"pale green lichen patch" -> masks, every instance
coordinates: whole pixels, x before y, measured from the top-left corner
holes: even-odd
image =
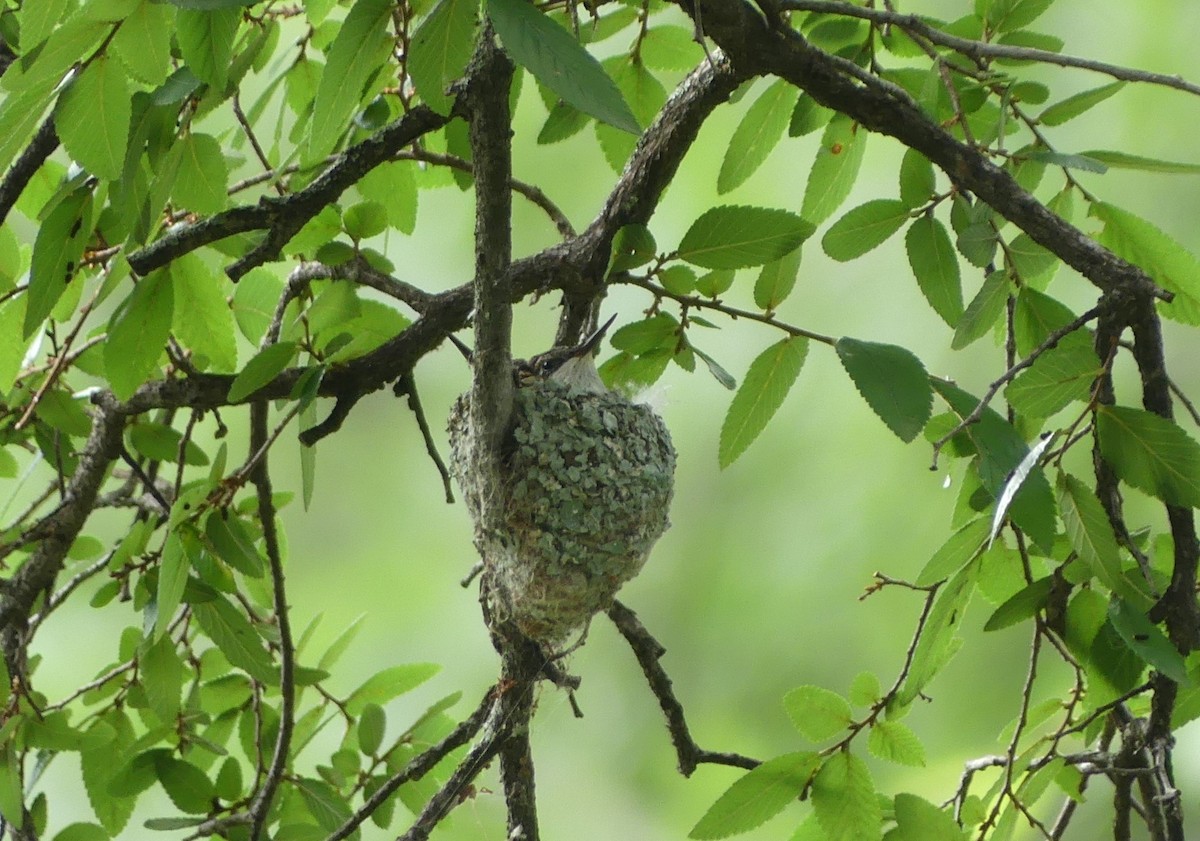
[[[468,457],[465,399],[457,402],[450,424],[454,471],[477,527],[477,539],[498,604],[493,605],[530,637],[557,644],[597,612],[606,609],[620,586],[639,573],[653,544],[667,528],[675,462],[670,437],[660,418],[647,406],[631,403],[616,393],[578,393],[550,380],[519,389],[515,395],[512,439],[504,462],[505,476],[501,491],[505,534],[484,534],[480,526],[479,483]]]

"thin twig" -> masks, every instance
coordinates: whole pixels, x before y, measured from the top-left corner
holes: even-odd
[[[438,471],[444,487],[446,503],[454,504],[454,498],[450,474],[438,451],[417,392],[414,375],[410,372],[401,376],[396,382],[394,392],[398,396],[406,396],[408,407],[413,413],[425,443],[427,453]]]

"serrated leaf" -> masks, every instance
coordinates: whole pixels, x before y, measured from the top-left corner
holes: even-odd
[[[331,669],[344,653],[360,630],[366,614],[361,614],[348,625],[335,640],[321,657],[318,662],[318,668],[325,670]]]
[[[170,635],[163,634],[143,652],[138,661],[138,674],[151,708],[161,723],[169,727],[174,727],[181,708],[180,701],[185,669]]]
[[[990,530],[989,518],[979,516],[963,525],[943,543],[926,564],[914,582],[919,586],[928,586],[943,580],[958,571],[979,554],[985,547]]]
[[[279,342],[262,349],[252,358],[234,380],[230,387],[227,399],[232,403],[240,402],[267,384],[286,368],[291,361],[296,350],[295,344],[291,342]]]
[[[195,76],[219,91],[224,91],[228,78],[236,35],[242,16],[238,8],[213,8],[205,10],[194,8],[182,8],[177,12],[175,35],[181,54],[188,67]]]
[[[875,199],[853,208],[835,222],[822,238],[822,246],[827,255],[835,260],[845,262],[865,254],[880,245],[900,229],[910,216],[909,208],[901,201],[889,199]]]
[[[989,407],[982,412],[979,421],[967,427],[965,431],[980,454],[979,474],[983,486],[994,499],[999,497],[1012,472],[1027,456],[1029,448],[1011,424]],[[1015,496],[1010,507],[1011,518],[1046,552],[1053,546],[1056,517],[1054,499],[1048,482],[1040,469],[1035,468]],[[947,382],[934,379],[934,389],[946,400],[960,420],[969,416],[979,403],[975,397]]]
[[[1155,282],[1176,295],[1171,304],[1162,304],[1159,309],[1165,317],[1191,325],[1200,325],[1200,260],[1180,243],[1146,220],[1113,205],[1098,202],[1092,204],[1089,212],[1103,222],[1105,226],[1098,240],[1119,256],[1141,267]]]
[[[855,755],[843,750],[831,755],[824,763],[813,781],[811,795],[816,817],[828,841],[875,841],[882,838],[882,815],[872,779],[865,763]]]
[[[954,815],[915,795],[906,793],[898,793],[894,800],[894,814],[897,826],[887,834],[886,841],[966,841],[968,836],[965,830],[956,823]]]
[[[1130,169],[1151,172],[1182,174],[1200,174],[1200,164],[1164,160],[1140,156],[1121,151],[1103,150],[1088,150],[1078,153],[1088,158],[1099,162],[1110,168]]]
[[[913,654],[911,665],[904,683],[896,699],[898,705],[907,705],[917,698],[960,648],[963,639],[957,634],[968,603],[976,585],[980,565],[977,557],[960,569],[949,582],[942,587],[930,612]]]
[[[932,163],[925,156],[913,149],[908,149],[902,159],[899,174],[899,189],[901,202],[908,208],[919,208],[930,201],[936,189],[936,179]]]
[[[763,824],[797,798],[818,767],[821,758],[815,753],[797,752],[771,758],[733,783],[709,809],[687,836],[692,839],[721,839],[750,830]]]
[[[975,341],[990,332],[1005,310],[1005,304],[1011,291],[1011,285],[1006,273],[1002,271],[995,271],[988,275],[980,289],[959,320],[951,344],[952,349],[957,350],[967,347]]]
[[[791,337],[775,344],[763,351],[752,363],[728,410],[721,431],[719,449],[719,463],[722,468],[727,467],[757,438],[778,409],[798,376],[807,354],[808,340],[802,337]]]
[[[438,113],[448,114],[453,100],[446,92],[451,83],[462,76],[472,51],[479,7],[479,0],[441,0],[420,25],[412,39],[406,66],[414,85],[424,101]]]
[[[178,141],[179,164],[171,190],[172,199],[178,204],[200,214],[212,214],[224,209],[227,203],[226,187],[228,178],[228,168],[219,143],[213,136],[202,133],[190,133]]]
[[[1140,658],[1163,675],[1183,686],[1192,685],[1183,657],[1158,626],[1150,621],[1145,614],[1120,599],[1115,599],[1109,604],[1108,617],[1113,627],[1128,647]]]
[[[806,685],[789,691],[783,698],[784,707],[797,730],[807,738],[813,741],[821,741],[834,736],[845,730],[852,720],[852,712],[848,701],[839,694],[815,685]]]
[[[219,373],[231,373],[237,370],[237,346],[233,314],[225,295],[229,283],[225,277],[207,269],[202,260],[193,253],[176,258],[168,267],[173,286],[174,304],[173,333],[182,344],[191,350],[195,361],[202,364],[203,370]]]
[[[1056,482],[1058,503],[1066,533],[1073,548],[1089,566],[1098,580],[1114,593],[1140,609],[1147,609],[1156,600],[1140,579],[1124,575],[1118,544],[1107,516],[1095,494],[1085,483],[1071,474],[1059,472]]]
[[[1001,630],[1033,616],[1047,604],[1055,586],[1054,576],[1047,576],[1031,583],[1010,597],[997,608],[984,624],[984,631]]]
[[[284,289],[284,282],[268,270],[259,267],[250,271],[236,284],[232,304],[232,309],[236,323],[243,336],[256,346],[261,342],[272,319],[276,305]]]
[[[781,258],[763,266],[756,280],[753,294],[756,305],[769,312],[775,310],[791,293],[796,282],[802,256],[802,249],[797,248]]]
[[[387,229],[388,223],[388,217],[386,209],[381,203],[373,201],[364,201],[353,204],[342,213],[343,228],[349,237],[356,241],[378,235]]]
[[[335,832],[350,816],[350,809],[345,799],[334,789],[324,781],[307,778],[301,778],[296,781],[296,786],[309,813],[327,833]]]
[[[40,224],[34,243],[30,267],[29,288],[25,307],[23,336],[27,338],[33,334],[50,314],[74,277],[85,246],[91,234],[89,227],[92,203],[91,193],[79,191],[62,200]]]
[[[1172,421],[1149,412],[1128,407],[1101,405],[1096,410],[1096,431],[1101,453],[1120,479],[1137,488],[1170,504],[1188,507],[1200,507],[1200,446],[1180,427]]]
[[[575,108],[619,129],[639,135],[641,128],[618,88],[600,65],[571,34],[525,0],[488,0],[487,13],[504,47],[516,62],[531,72],[536,79]]]
[[[277,683],[276,668],[263,643],[262,637],[254,630],[246,616],[221,595],[210,600],[193,604],[191,608],[193,615],[207,636],[215,643],[231,664],[245,671],[257,680],[268,683]]]
[[[861,706],[872,706],[883,696],[883,689],[878,677],[872,672],[865,671],[857,674],[851,682],[848,693],[848,699],[854,704]]]
[[[103,350],[105,371],[114,395],[123,400],[131,397],[138,387],[149,379],[158,369],[157,363],[169,334],[174,310],[173,285],[167,272],[159,269],[138,282],[133,291],[112,316]]]
[[[309,160],[322,158],[333,149],[340,135],[347,129],[350,117],[361,101],[364,87],[388,56],[393,42],[388,30],[394,5],[393,0],[357,0],[345,19],[327,53],[327,59],[314,100],[307,154]]]
[[[347,698],[345,708],[352,715],[357,715],[369,704],[383,704],[415,688],[431,678],[440,670],[440,666],[430,663],[418,663],[395,666],[385,669],[369,678]]]
[[[884,423],[903,441],[910,442],[918,436],[931,415],[933,391],[923,364],[914,354],[902,347],[842,337],[835,345],[838,356],[859,392]]]
[[[868,739],[868,750],[875,757],[903,765],[914,767],[923,767],[926,763],[925,749],[915,732],[902,722],[894,720],[879,720],[872,726]]]
[[[796,88],[787,81],[780,79],[769,85],[747,110],[735,131],[727,148],[717,179],[717,194],[724,194],[744,183],[765,161],[783,136],[788,125],[797,95]]]
[[[209,811],[215,798],[215,792],[211,781],[199,768],[192,764],[167,755],[161,755],[156,758],[155,769],[159,782],[175,806],[185,813],[194,814],[203,814]]]
[[[154,86],[162,85],[170,73],[170,50],[171,34],[174,29],[173,12],[168,6],[148,0],[142,0],[123,21],[112,41],[112,48],[117,56],[138,80]]]
[[[734,269],[762,265],[781,258],[798,247],[813,231],[813,225],[785,210],[755,207],[727,205],[711,208],[695,220],[684,235],[676,255],[691,264],[714,269]]]
[[[1058,346],[1043,353],[1031,366],[1016,377],[1005,389],[1005,397],[1017,412],[1030,418],[1048,418],[1074,401],[1089,399],[1096,377],[1103,371],[1093,349],[1086,344],[1075,343]]]
[[[129,749],[135,739],[132,725],[125,711],[119,708],[110,708],[99,715],[92,727],[96,728],[102,725],[111,729],[115,735],[111,741],[102,746],[86,748],[80,753],[80,765],[87,798],[97,818],[109,833],[115,836],[123,830],[133,812],[136,802],[136,797],[120,797],[109,793],[109,785],[123,768]]]
[[[109,834],[103,827],[97,824],[88,822],[76,822],[65,827],[54,836],[54,841],[109,841]]]
[[[81,72],[62,95],[55,113],[55,126],[64,147],[79,164],[99,178],[114,180],[120,176],[123,168],[131,120],[131,100],[124,71],[119,63],[104,56],[100,56]]]
[[[606,273],[629,271],[649,262],[654,258],[657,246],[653,235],[646,226],[638,224],[630,224],[621,227],[615,234],[610,250],[609,266]]]
[[[800,215],[815,226],[827,220],[848,197],[859,172],[865,149],[866,131],[860,129],[849,117],[839,114],[832,119],[827,126],[807,181]]]
[[[905,241],[908,260],[921,292],[934,310],[949,326],[955,327],[964,311],[958,259],[944,225],[930,214],[925,214],[914,220],[907,231]]]
[[[253,545],[253,541],[236,515],[229,515],[228,519],[219,511],[212,511],[205,520],[205,535],[218,557],[232,568],[252,578],[260,578],[264,572],[262,559]]]
[[[1075,94],[1048,107],[1037,117],[1037,121],[1045,125],[1055,126],[1060,125],[1080,115],[1113,95],[1123,88],[1126,83],[1122,81],[1117,81],[1109,84]]]
[[[692,32],[682,26],[664,25],[648,27],[642,38],[640,48],[641,59],[648,67],[659,70],[683,71],[692,69],[705,57]]]

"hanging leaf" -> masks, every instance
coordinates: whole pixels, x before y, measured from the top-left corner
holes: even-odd
[[[802,204],[801,216],[815,226],[827,220],[848,197],[859,172],[865,149],[866,131],[860,129],[849,117],[838,114],[830,121],[822,138],[821,145],[809,175]]]
[[[926,763],[925,749],[915,732],[902,722],[894,720],[880,720],[873,725],[868,736],[868,750],[874,756],[884,760],[911,767],[923,767]]]
[[[183,8],[177,12],[175,35],[182,56],[188,67],[196,77],[219,91],[224,91],[228,78],[237,31],[242,17],[240,10],[235,8],[216,8],[205,10],[194,8]]]
[[[616,85],[599,64],[569,32],[538,10],[527,0],[488,0],[487,13],[504,47],[516,62],[531,72],[535,78],[575,108],[615,127],[634,134],[640,134],[641,128]]]
[[[801,337],[792,337],[781,341],[768,348],[753,361],[727,412],[721,431],[719,449],[719,463],[722,468],[729,466],[758,436],[778,409],[798,376],[807,354],[808,340]]]
[[[687,836],[691,839],[721,839],[756,828],[780,812],[791,802],[795,801],[820,764],[820,756],[806,751],[782,755],[766,761],[739,779],[713,804]]]
[[[126,76],[119,62],[100,56],[83,70],[62,95],[55,113],[55,126],[65,149],[80,165],[101,179],[116,180],[123,170],[131,119],[131,102]]]
[[[479,8],[479,0],[441,0],[416,30],[411,43],[406,66],[414,85],[424,101],[437,112],[448,115],[453,100],[447,92],[451,83],[462,76],[472,52]]]
[[[844,749],[827,758],[813,781],[811,795],[816,817],[828,841],[878,841],[882,836],[882,815],[875,788],[868,769],[863,760]]]
[[[1077,343],[1055,347],[1042,354],[1031,366],[1016,377],[1005,389],[1005,397],[1017,412],[1029,418],[1048,418],[1074,401],[1089,399],[1096,378],[1103,370],[1091,347],[1086,342],[1082,345]]]
[[[171,72],[170,61],[171,34],[174,29],[174,11],[167,5],[142,0],[123,21],[112,41],[112,50],[136,79],[156,87],[162,84]]]
[[[1147,618],[1145,614],[1120,599],[1115,599],[1109,604],[1108,617],[1114,628],[1131,651],[1159,672],[1182,686],[1190,686],[1192,682],[1183,658],[1161,629]]]
[[[756,281],[753,294],[756,305],[768,312],[774,311],[791,293],[796,282],[802,256],[802,249],[797,248],[781,258],[763,266]]]
[[[930,201],[936,189],[936,180],[933,166],[929,159],[916,150],[910,148],[904,153],[899,172],[899,185],[900,199],[907,208],[920,208]]]
[[[728,205],[711,208],[693,222],[680,243],[676,256],[692,264],[713,269],[734,269],[762,265],[781,258],[798,247],[813,231],[813,226],[794,214],[780,209]]]
[[[989,520],[984,517],[977,517],[962,526],[938,549],[919,574],[915,583],[919,586],[929,586],[937,583],[954,574],[976,557],[986,546],[990,529]]]
[[[1102,455],[1123,481],[1169,504],[1190,507],[1200,507],[1200,447],[1185,431],[1172,421],[1143,410],[1128,407],[1101,405],[1096,410],[1096,431]]]
[[[779,79],[766,88],[747,110],[734,133],[726,152],[717,179],[717,190],[719,194],[724,194],[744,183],[765,161],[782,137],[787,127],[797,96],[796,88],[787,81]]]
[[[930,214],[923,214],[913,221],[906,234],[905,243],[909,264],[916,279],[920,290],[935,312],[951,327],[956,326],[964,311],[958,259],[944,225]]]
[[[389,53],[393,42],[388,30],[394,6],[393,0],[358,0],[347,15],[327,53],[327,61],[314,99],[307,153],[307,160],[321,159],[333,149],[342,133],[347,130],[350,117],[361,102],[364,88]]]
[[[176,148],[179,162],[171,189],[171,196],[177,204],[200,214],[212,214],[224,209],[228,201],[227,191],[228,169],[220,144],[213,136],[202,133],[190,133],[179,141]]]
[[[888,832],[887,841],[965,841],[968,837],[967,831],[958,825],[953,814],[915,795],[906,793],[898,793],[894,800],[894,815],[897,826]]]
[[[995,271],[988,275],[976,296],[967,307],[957,325],[951,344],[952,349],[958,350],[968,346],[991,330],[1004,312],[1007,299],[1011,291],[1011,284],[1006,273],[1002,271]]]
[[[63,199],[44,219],[38,229],[34,244],[30,267],[29,287],[23,322],[23,336],[27,338],[40,328],[74,278],[86,244],[90,236],[92,199],[90,191],[80,190]]]
[[[369,704],[384,704],[396,697],[408,692],[430,679],[440,670],[440,666],[430,663],[417,663],[390,667],[370,677],[346,699],[345,706],[348,713],[356,716]]]
[[[230,284],[225,277],[214,271],[210,271],[195,253],[176,258],[168,267],[173,287],[174,303],[173,334],[183,345],[191,350],[194,362],[202,369],[218,373],[231,373],[237,370],[237,347],[233,313],[225,297]]]
[[[1106,85],[1078,93],[1048,107],[1037,117],[1037,121],[1045,125],[1054,126],[1060,125],[1084,113],[1088,110],[1112,96],[1123,88],[1126,83],[1122,81],[1117,81]]]
[[[271,656],[266,649],[261,636],[252,626],[246,616],[223,596],[214,594],[212,599],[191,605],[192,614],[206,635],[211,638],[232,665],[245,671],[257,680],[271,684],[278,683],[278,675]]]
[[[158,370],[158,361],[170,332],[174,309],[173,287],[169,274],[164,270],[158,270],[139,281],[133,291],[111,319],[103,351],[105,370],[113,393],[121,400],[127,399]]]
[[[968,603],[976,585],[980,564],[977,557],[957,572],[952,579],[941,588],[913,653],[911,665],[904,683],[895,700],[896,705],[903,708],[915,700],[961,647],[962,639],[958,633]]]
[[[842,337],[835,346],[839,359],[860,393],[875,412],[893,432],[905,442],[910,442],[920,434],[931,414],[933,391],[923,364],[913,353],[901,347]]]
[[[230,387],[227,399],[232,403],[240,402],[271,381],[277,375],[286,368],[292,360],[296,350],[295,344],[290,342],[282,342],[265,347],[257,353],[237,376]]]
[[[1099,162],[1110,168],[1130,169],[1151,172],[1182,174],[1200,174],[1200,164],[1183,162],[1169,161],[1140,156],[1120,151],[1098,150],[1088,150],[1078,154]]]

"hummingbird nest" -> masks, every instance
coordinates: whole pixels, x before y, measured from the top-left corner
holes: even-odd
[[[540,380],[515,390],[511,434],[503,456],[498,493],[502,524],[489,532],[483,527],[481,478],[471,460],[467,396],[459,398],[450,417],[451,465],[476,527],[476,543],[483,557],[486,606],[493,621],[512,621],[524,635],[551,646],[562,643],[572,631],[582,628],[595,613],[608,609],[618,588],[638,574],[654,544],[669,525],[668,510],[672,495],[675,455],[666,426],[649,406],[632,403],[618,393],[580,391],[553,380]]]

